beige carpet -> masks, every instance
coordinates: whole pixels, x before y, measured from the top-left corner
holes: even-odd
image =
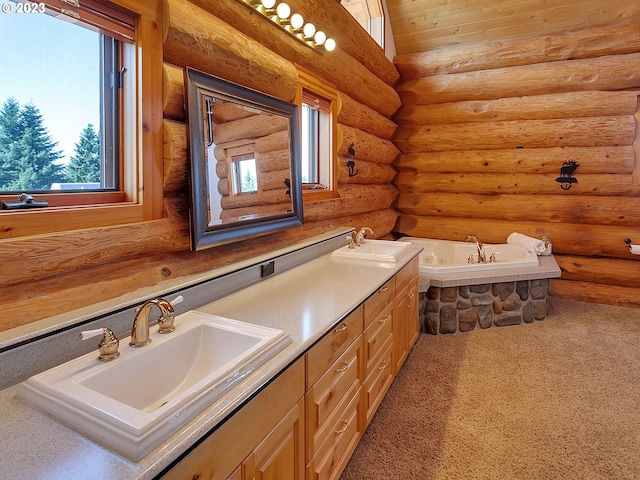
[[[551,313],[546,321],[449,335],[422,335],[384,400],[342,476],[342,480],[449,479],[582,479],[640,479],[640,310],[554,299]]]

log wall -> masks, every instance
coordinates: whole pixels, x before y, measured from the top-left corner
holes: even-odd
[[[640,19],[557,33],[551,36],[540,35],[462,45],[395,57],[402,80],[397,86],[403,105],[394,119],[399,126],[394,140],[402,153],[394,165],[399,171],[394,183],[401,192],[395,205],[401,212],[395,229],[398,234],[462,241],[469,232],[488,243],[503,243],[513,230],[532,236],[549,235],[563,277],[552,281],[552,296],[610,304],[640,307],[639,274],[640,258],[630,255],[623,241],[627,237],[640,243],[640,165],[638,161],[638,99],[640,83],[637,66],[640,60]],[[575,160],[579,165],[573,176],[579,181],[564,191],[556,181],[563,161]]]
[[[7,330],[57,314],[113,298],[142,287],[152,287],[165,280],[203,271],[286,246],[339,227],[371,226],[378,237],[387,236],[393,229],[398,213],[391,207],[398,191],[391,181],[397,172],[392,165],[400,152],[390,140],[397,126],[390,118],[400,106],[400,99],[393,87],[399,79],[398,71],[377,45],[338,3],[319,0],[294,0],[287,3],[336,39],[338,46],[334,52],[319,53],[303,45],[237,0],[164,0],[162,97],[164,108],[163,136],[164,218],[158,221],[85,230],[36,239],[2,240],[4,259],[0,273],[0,303],[3,312],[0,330]],[[270,235],[196,252],[189,251],[188,192],[189,166],[183,90],[183,68],[189,66],[244,85],[287,101],[294,101],[298,81],[296,64],[338,87],[338,129],[340,166],[337,198],[304,204],[305,225]],[[346,171],[347,149],[355,142],[357,177],[348,177]]]

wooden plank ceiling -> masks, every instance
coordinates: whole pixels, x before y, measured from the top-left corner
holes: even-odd
[[[448,45],[511,37],[520,35],[562,31],[574,27],[599,24],[619,20],[640,17],[640,2],[636,0],[386,0],[390,20],[397,54],[417,53]]]

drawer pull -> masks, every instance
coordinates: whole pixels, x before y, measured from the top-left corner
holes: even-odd
[[[408,294],[410,301],[407,307],[411,308],[413,305],[415,298],[415,296],[413,292],[411,292]]]
[[[387,361],[384,361],[382,365],[378,367],[379,372],[380,371],[384,370],[387,366]]]
[[[386,323],[389,319],[389,315],[384,315],[383,317],[379,319],[379,323],[382,324]]]
[[[348,328],[347,324],[343,322],[340,326],[335,329],[335,333],[339,333],[344,331]]]
[[[342,434],[343,433],[347,431],[349,424],[348,420],[347,419],[343,419],[342,422],[345,425],[340,429],[335,431],[336,435]]]
[[[349,364],[347,362],[343,362],[342,366],[336,369],[336,373],[340,373],[344,372],[349,368]]]
[[[378,290],[381,292],[386,292],[388,290],[388,286],[386,285],[385,285]]]

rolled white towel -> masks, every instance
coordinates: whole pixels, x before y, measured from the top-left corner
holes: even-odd
[[[507,243],[520,246],[531,252],[535,253],[539,255],[545,251],[545,245],[543,241],[536,238],[531,237],[515,232],[514,232],[509,235],[507,239]]]

